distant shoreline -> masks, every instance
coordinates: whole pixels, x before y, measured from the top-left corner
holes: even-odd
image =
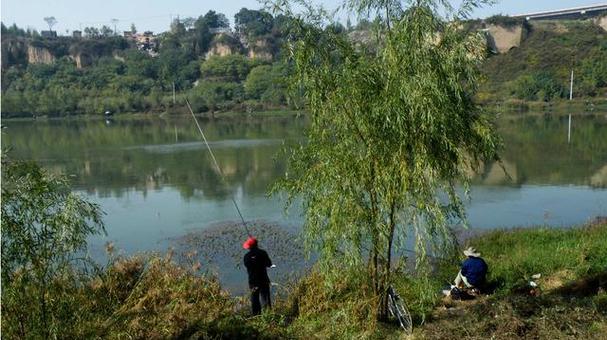
[[[2,117],[2,120],[11,121],[24,121],[47,120],[111,120],[115,119],[119,120],[140,119],[173,118],[182,118],[192,116],[188,113],[170,113],[166,112],[152,112],[122,113],[117,113],[110,116],[106,116],[102,114],[80,114],[53,116],[46,115],[25,117],[21,116],[9,117]],[[307,114],[303,111],[289,110],[272,110],[270,111],[261,111],[248,113],[231,111],[221,112],[216,112],[214,116],[207,112],[201,113],[195,113],[196,117],[209,120],[216,119],[267,118],[282,118],[304,116]]]
[[[595,99],[591,100],[579,99],[571,101],[540,102],[520,101],[506,101],[498,103],[489,103],[481,104],[482,107],[498,114],[504,114],[509,116],[524,115],[534,116],[547,114],[560,116],[571,114],[576,116],[585,115],[607,114],[607,99]],[[94,114],[88,113],[52,116],[45,115],[35,116],[24,116],[2,117],[2,120],[13,121],[31,121],[39,119],[46,120],[78,120],[85,119],[85,120],[126,119],[161,118],[180,117],[191,116],[186,112],[179,110],[173,111],[151,112],[117,113],[107,117],[102,114]],[[307,112],[300,110],[266,110],[264,111],[245,112],[233,111],[216,112],[213,114],[206,112],[195,113],[196,117],[206,119],[276,118],[307,116]]]

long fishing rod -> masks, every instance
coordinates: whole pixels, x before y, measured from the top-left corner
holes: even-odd
[[[208,150],[212,160],[223,182],[227,185],[227,182],[210,146],[202,129],[196,117],[193,112],[188,99],[186,97],[185,101],[190,112],[206,146]],[[241,212],[238,205],[232,195],[231,200],[241,220],[242,224],[245,229],[248,236],[251,237],[252,235],[250,232]]]

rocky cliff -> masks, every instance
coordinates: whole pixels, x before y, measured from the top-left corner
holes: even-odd
[[[597,25],[601,27],[606,31],[607,31],[607,15],[605,16],[599,17],[595,19],[594,20]]]
[[[258,39],[249,45],[247,56],[251,59],[257,59],[269,61],[272,60],[273,56],[271,52],[271,49],[269,45],[267,40],[263,39]]]
[[[501,54],[509,52],[512,48],[519,47],[524,38],[524,29],[522,24],[513,26],[506,26],[490,24],[486,27],[488,46],[494,53],[499,53]]]
[[[225,56],[240,53],[242,49],[241,43],[234,37],[230,34],[224,33],[220,33],[214,37],[211,43],[208,51],[205,55],[206,60],[207,59],[213,56]]]
[[[226,44],[220,43],[216,43],[218,44],[213,44],[207,53],[206,52],[205,58],[207,59],[213,56],[222,56],[220,57],[227,56],[233,54],[237,52],[230,46]]]
[[[88,39],[86,40],[63,37],[52,39],[46,39],[3,36],[1,45],[2,59],[2,70],[6,69],[11,66],[33,64],[50,64],[63,57],[68,57],[74,61],[79,69],[80,68],[92,65],[93,61],[99,57],[110,56],[117,57],[116,52],[129,48],[128,42],[115,39]]]
[[[54,62],[56,58],[51,53],[48,49],[41,47],[37,47],[32,45],[28,45],[27,49],[28,63],[31,64],[50,64]]]

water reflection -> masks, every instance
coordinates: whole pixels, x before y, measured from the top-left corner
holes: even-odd
[[[13,157],[37,160],[54,171],[70,174],[75,188],[102,197],[121,197],[128,191],[140,191],[144,193],[167,186],[177,188],[183,199],[206,199],[223,200],[240,188],[244,195],[264,194],[268,187],[284,170],[284,162],[273,159],[284,143],[300,138],[304,120],[292,118],[248,121],[238,120],[207,122],[203,126],[226,178],[227,187],[221,183],[192,121],[185,119],[175,119],[115,120],[110,127],[99,121],[58,121],[10,122],[10,134],[6,135],[5,143],[14,146]]]
[[[38,161],[51,170],[69,175],[75,188],[98,202],[107,214],[105,218],[110,239],[129,251],[157,249],[159,240],[237,217],[229,198],[235,197],[246,218],[285,222],[282,212],[284,202],[279,198],[268,199],[265,195],[269,186],[285,172],[285,158],[276,156],[285,143],[300,143],[306,124],[305,120],[292,118],[272,119],[204,121],[202,125],[226,178],[224,184],[213,166],[192,119],[185,118],[114,119],[109,125],[103,120],[6,121],[7,129],[3,130],[3,146],[13,146],[12,157]],[[597,215],[607,215],[607,117],[603,116],[573,116],[571,143],[567,143],[567,117],[502,117],[499,122],[499,130],[505,142],[501,164],[486,164],[475,180],[468,210],[471,226],[485,228],[545,223],[552,225],[581,223]]]
[[[486,168],[484,172],[480,177],[479,183],[490,184],[507,184],[520,185],[524,184],[557,185],[587,185],[605,188],[605,176],[601,169],[607,167],[607,115],[596,115],[594,116],[574,116],[572,122],[572,131],[571,142],[567,143],[567,117],[554,117],[550,116],[534,117],[504,117],[499,122],[499,131],[503,138],[506,145],[502,152],[505,168],[512,178],[512,182],[500,177],[500,171],[496,170],[494,166]]]

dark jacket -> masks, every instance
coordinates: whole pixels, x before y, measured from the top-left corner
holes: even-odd
[[[467,281],[474,286],[479,286],[484,284],[486,275],[488,269],[487,265],[483,259],[478,257],[468,257],[462,264],[461,271],[462,275],[466,277]]]
[[[267,272],[266,268],[271,266],[272,263],[267,253],[263,250],[256,247],[250,249],[248,253],[244,255],[244,263],[248,273],[248,281],[251,288],[269,284],[270,282]]]

